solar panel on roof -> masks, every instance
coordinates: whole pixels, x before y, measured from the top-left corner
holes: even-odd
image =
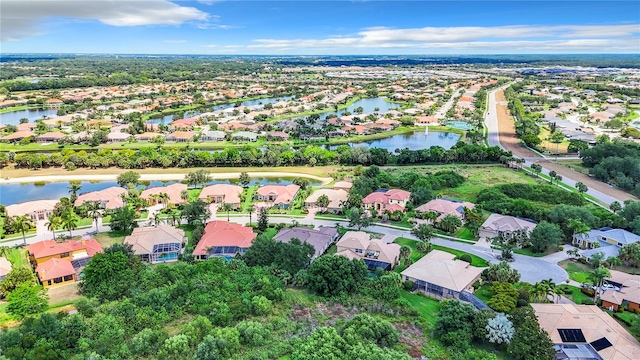
[[[78,269],[78,268],[86,266],[91,259],[92,258],[86,257],[88,258],[76,259],[71,261],[71,263],[74,269]]]
[[[603,337],[590,343],[593,348],[597,351],[599,351],[607,348],[611,346],[613,346],[612,345],[606,337]]]
[[[585,343],[586,341],[581,329],[558,329],[558,331],[563,342],[578,343]]]

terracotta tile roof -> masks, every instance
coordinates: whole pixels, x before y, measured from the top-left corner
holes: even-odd
[[[68,252],[71,253],[76,251],[85,250],[88,256],[92,257],[97,253],[103,252],[101,245],[94,239],[87,239],[89,240],[57,242],[54,240],[46,240],[34,243],[28,246],[28,253],[37,259],[49,256],[57,255]]]
[[[150,188],[145,190],[141,193],[140,197],[146,199],[150,199],[150,195],[157,194],[166,193],[169,197],[169,202],[175,204],[185,203],[184,202],[181,197],[181,192],[188,189],[188,186],[186,184],[177,183],[166,186]]]
[[[7,213],[11,216],[19,216],[29,214],[36,212],[52,211],[59,200],[35,200],[22,203],[10,205],[6,207]]]
[[[127,190],[121,187],[110,187],[102,190],[86,193],[79,196],[78,197],[75,202],[75,205],[78,206],[82,205],[85,201],[91,201],[106,202],[106,209],[113,209],[121,207],[124,205],[121,194],[126,194]]]
[[[22,139],[28,137],[35,136],[35,133],[34,133],[30,131],[19,131],[12,133],[3,137],[2,139],[5,140],[17,140]]]
[[[75,274],[75,270],[72,265],[70,260],[60,259],[56,258],[52,258],[37,266],[36,272],[41,282],[57,278]]]
[[[273,203],[289,204],[294,198],[296,194],[299,190],[300,186],[293,184],[287,185],[266,185],[259,188],[256,193],[260,196],[265,197],[269,196],[270,194],[274,194],[276,197]]]
[[[228,184],[215,184],[203,188],[203,189],[199,196],[199,200],[206,200],[210,197],[217,197],[219,196],[224,197],[224,202],[231,204],[240,204],[240,195],[243,191],[242,187],[236,185]]]
[[[448,215],[453,215],[461,219],[463,218],[464,212],[464,208],[473,209],[475,206],[475,204],[467,202],[453,200],[440,198],[429,201],[429,202],[418,207],[415,210],[422,212],[428,212],[432,211],[441,215],[437,218],[440,220]]]
[[[236,246],[242,248],[249,248],[252,244],[257,235],[252,228],[242,225],[220,220],[215,220],[206,224],[204,233],[202,237],[193,252],[194,255],[206,255],[209,248],[219,246]]]

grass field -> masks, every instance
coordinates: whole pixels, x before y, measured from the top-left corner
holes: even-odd
[[[418,260],[426,254],[418,251],[416,247],[418,243],[418,241],[410,239],[399,237],[394,242],[403,246],[407,246],[411,248],[411,253],[409,258],[414,262]],[[432,249],[439,250],[453,254],[457,256],[460,256],[464,254],[468,254],[466,252],[437,245],[432,244]],[[469,254],[472,258],[471,266],[482,267],[487,267],[489,262],[473,254]],[[399,265],[396,267],[396,271],[401,271],[404,270],[403,265]],[[397,269],[402,268],[402,270]]]
[[[558,251],[557,248],[549,248],[546,252],[540,253],[534,253],[531,248],[526,248],[518,249],[514,249],[513,253],[534,257],[544,257],[544,256],[552,254]]]
[[[401,297],[407,301],[421,316],[430,326],[434,326],[438,312],[440,311],[441,305],[439,301],[420,295],[410,293],[406,291],[402,290],[401,293]]]
[[[571,294],[565,294],[563,295],[572,301],[577,304],[583,304],[584,300],[593,300],[593,298],[581,292],[580,288],[579,288],[575,286],[567,285],[565,285],[567,284],[559,286],[562,288],[571,290]]]
[[[93,236],[100,244],[104,249],[114,244],[122,244],[124,239],[127,234],[122,231],[110,231],[108,232],[99,233]]]
[[[31,268],[27,257],[27,250],[23,248],[9,248],[7,251],[6,257],[12,265],[12,267],[19,268],[17,267]]]
[[[558,160],[557,163],[558,163],[572,169],[576,171],[584,174],[588,174],[589,172],[589,168],[585,167],[582,162],[581,160]]]
[[[589,275],[593,270],[590,266],[583,264],[577,263],[569,260],[565,260],[558,263],[559,266],[566,270],[568,274],[570,279],[580,283],[584,283],[587,279]]]

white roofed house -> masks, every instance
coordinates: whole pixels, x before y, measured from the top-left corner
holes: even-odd
[[[414,289],[439,298],[459,298],[461,292],[465,291],[472,292],[474,283],[479,280],[482,272],[486,268],[474,267],[464,261],[455,259],[455,255],[445,252],[437,250],[433,250],[410,266],[401,273],[404,282],[408,280],[414,282]]]
[[[6,211],[9,216],[18,216],[27,215],[30,219],[35,221],[40,220],[47,220],[52,213],[58,200],[36,200],[17,204],[6,206]]]
[[[348,197],[348,192],[342,189],[318,189],[305,199],[304,207],[311,208],[318,207],[317,202],[321,196],[326,195],[329,200],[329,204],[326,208],[326,211],[334,214],[343,212],[343,203],[347,201]]]
[[[0,281],[2,281],[9,273],[12,269],[12,264],[4,257],[0,257]]]
[[[620,248],[626,245],[638,242],[640,242],[640,236],[622,229],[615,229],[606,227],[604,228],[591,230],[583,234],[574,234],[573,237],[572,244],[584,250],[580,251],[581,256],[588,258],[594,254],[600,252],[604,253],[606,257],[618,256]]]
[[[507,235],[519,230],[523,230],[529,233],[537,226],[537,223],[531,220],[518,218],[516,217],[498,214],[493,213],[489,216],[479,229],[479,239],[486,239],[489,241],[493,238],[503,234]]]
[[[357,259],[363,260],[370,270],[374,270],[379,267],[385,270],[389,270],[395,267],[399,263],[400,250],[401,246],[393,243],[389,244],[384,243],[379,239],[371,239],[370,234],[360,231],[348,231],[342,237],[336,245],[337,247],[336,256],[344,256],[352,260]]]
[[[293,184],[287,185],[267,185],[260,187],[257,191],[255,196],[257,200],[265,201],[270,203],[274,206],[283,208],[287,209],[293,201],[300,188],[300,186]]]
[[[141,258],[141,260],[152,263],[167,262],[177,261],[179,256],[183,251],[183,246],[188,241],[184,231],[167,225],[161,225],[156,227],[139,227],[134,229],[131,235],[125,237],[124,244],[132,246],[133,253]]]

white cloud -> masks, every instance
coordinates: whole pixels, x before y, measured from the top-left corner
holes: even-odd
[[[97,0],[86,1],[82,0],[2,0],[2,20],[0,29],[2,41],[13,41],[43,33],[40,27],[42,21],[51,18],[68,18],[88,20],[97,20],[105,24],[115,26],[166,25],[180,25],[186,22],[195,21],[208,21],[212,16],[193,7],[183,6],[164,0],[145,0],[123,1]]]
[[[605,25],[583,26],[576,25],[544,26],[519,25],[513,26],[481,27],[433,27],[398,29],[380,27],[366,28],[354,35],[346,37],[330,37],[322,39],[255,39],[248,49],[272,51],[287,51],[291,49],[372,49],[438,49],[488,51],[499,51],[507,54],[512,50],[519,51],[528,49],[534,52],[545,51],[574,52],[637,52],[640,47],[640,28],[638,24],[627,24],[623,25]]]
[[[180,44],[187,43],[187,40],[165,40],[164,43],[173,44]]]

